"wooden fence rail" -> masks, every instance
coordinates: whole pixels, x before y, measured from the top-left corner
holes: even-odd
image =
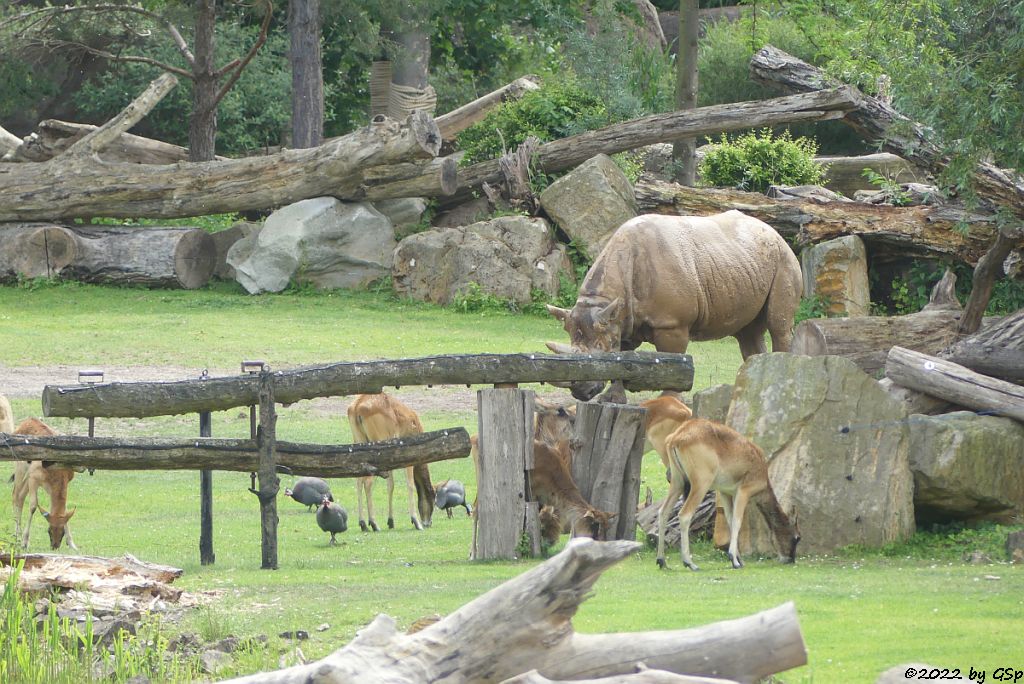
[[[599,353],[550,355],[541,353],[449,355],[408,359],[339,363],[270,373],[275,403],[287,404],[318,397],[377,393],[390,386],[483,384],[558,383],[604,380],[622,380],[628,390],[664,390],[687,391],[692,387],[694,370],[690,355],[644,352]],[[172,382],[143,382],[58,386],[49,385],[44,388],[42,398],[44,415],[64,417],[142,417],[216,411],[258,404],[259,377],[251,374]]]

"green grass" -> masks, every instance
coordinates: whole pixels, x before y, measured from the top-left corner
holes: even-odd
[[[448,613],[540,561],[469,563],[472,524],[460,508],[451,520],[439,512],[431,529],[417,533],[406,522],[404,501],[396,496],[398,530],[365,534],[355,524],[353,482],[333,479],[334,495],[350,512],[351,528],[333,548],[305,508],[286,499],[280,500],[279,571],[260,571],[259,513],[246,473],[214,473],[215,565],[203,567],[198,561],[198,474],[190,472],[99,472],[74,479],[69,503],[79,506],[72,527],[82,553],[114,556],[126,553],[186,570],[177,584],[191,592],[217,591],[217,600],[166,631],[192,630],[208,636],[268,634],[271,646],[238,659],[238,673],[276,667],[279,655],[295,646],[277,634],[302,629],[311,633],[301,650],[315,659],[345,644],[380,612],[392,615],[403,629],[422,616]],[[704,543],[693,546],[700,573],[689,572],[671,554],[669,571],[657,571],[653,551],[647,548],[608,571],[573,621],[577,630],[590,633],[679,629],[742,616],[794,600],[809,653],[809,665],[782,675],[784,682],[871,682],[886,668],[909,660],[965,669],[1021,665],[1021,636],[1024,625],[1024,572],[1018,565],[966,565],[963,556],[979,547],[999,561],[1006,527],[979,531],[917,535],[911,543],[880,550],[852,550],[830,557],[800,557],[795,567],[750,558],[744,571],[732,571],[725,556]],[[0,387],[21,366],[67,365],[54,383],[72,383],[75,368],[87,366],[155,365],[236,369],[242,358],[261,358],[277,368],[313,363],[451,353],[542,351],[545,339],[564,340],[564,333],[553,319],[495,313],[461,314],[366,293],[249,297],[226,285],[196,292],[48,286],[0,288]],[[343,399],[303,401],[280,409],[278,438],[299,441],[341,443],[349,441]],[[740,360],[732,340],[693,345],[698,387],[732,380]],[[139,420],[98,419],[97,434],[194,435],[199,431],[195,415]],[[475,432],[474,412],[436,408],[421,415],[427,430],[462,424]],[[246,436],[249,420],[242,409],[214,414],[214,436]],[[432,479],[459,478],[476,494],[471,464],[464,459],[432,465]],[[642,477],[658,494],[666,491],[660,462],[649,456]],[[39,415],[38,397],[13,400],[16,416]],[[33,528],[32,551],[46,551],[46,531],[37,516]],[[60,431],[85,434],[84,420],[52,419]],[[0,516],[0,538],[10,542],[14,524]],[[5,481],[12,466],[1,464],[0,475]],[[395,491],[404,491],[401,473]]]

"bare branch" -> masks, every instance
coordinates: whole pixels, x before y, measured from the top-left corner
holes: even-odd
[[[249,64],[266,41],[268,36],[269,26],[273,16],[273,0],[261,0],[265,6],[265,14],[257,40],[249,51],[240,61],[235,60],[215,73],[218,78],[226,72],[232,64],[237,63],[228,80],[223,85],[216,95],[215,103],[219,103],[231,88],[236,83],[245,67]]]

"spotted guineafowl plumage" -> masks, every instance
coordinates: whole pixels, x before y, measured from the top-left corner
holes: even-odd
[[[452,508],[462,505],[466,510],[467,515],[472,515],[472,509],[466,501],[465,487],[459,480],[448,480],[436,486],[435,503],[435,507],[446,511],[449,518],[452,517]]]
[[[335,534],[347,531],[347,513],[343,507],[331,501],[324,496],[317,510],[316,517],[317,523],[320,529],[331,534],[330,545],[336,545]]]
[[[311,511],[314,507],[319,505],[325,497],[330,501],[334,501],[329,485],[322,479],[313,477],[304,477],[297,480],[293,487],[285,489],[285,495],[291,498],[297,502],[308,506]]]

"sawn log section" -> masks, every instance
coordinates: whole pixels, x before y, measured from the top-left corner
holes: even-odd
[[[691,355],[642,352],[614,352],[552,355],[536,353],[506,354],[451,355],[406,359],[341,363],[272,373],[275,401],[284,404],[319,397],[377,393],[390,386],[462,384],[509,384],[539,382],[565,382],[622,380],[630,391],[655,390],[688,391],[692,386],[694,370]],[[45,386],[42,398],[44,415],[68,417],[141,417],[215,411],[257,404],[258,376],[242,375],[175,382],[110,383],[91,385]]]
[[[244,439],[178,438],[149,438],[145,439],[95,438],[74,436],[36,437],[1,434],[0,439],[0,461],[33,460],[57,461],[68,465],[111,470],[136,470],[140,469],[185,470],[207,469],[244,472],[256,471],[259,463],[259,443],[255,440]],[[348,445],[317,445],[277,441],[275,445],[276,465],[295,476],[315,476],[336,478],[379,475],[387,471],[420,464],[469,456],[470,443],[467,431],[459,427],[424,433],[396,440]]]

